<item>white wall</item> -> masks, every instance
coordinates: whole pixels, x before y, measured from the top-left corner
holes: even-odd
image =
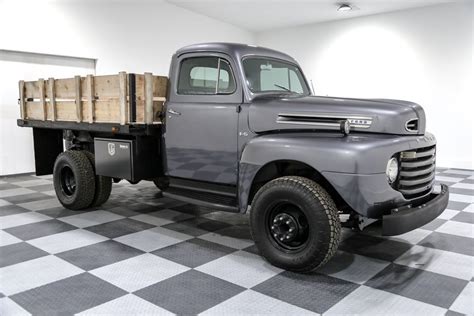
[[[287,52],[298,60],[305,71],[308,78],[313,80],[316,94],[333,96],[407,99],[421,104],[425,109],[428,121],[427,128],[436,135],[438,142],[438,166],[443,166],[474,169],[474,119],[473,38],[473,21],[474,17],[472,3],[465,2],[423,8],[278,30],[274,30],[257,34],[257,44]]]
[[[15,174],[33,171],[34,167],[33,142],[32,129],[28,128],[20,128],[15,124],[19,116],[19,111],[17,103],[15,102],[18,98],[18,91],[17,78],[21,77],[26,79],[35,80],[38,78],[47,78],[51,77],[58,78],[70,77],[72,73],[84,76],[95,71],[95,60],[80,60],[68,58],[10,52],[0,51],[0,142],[2,150],[0,150],[0,175]]]
[[[97,74],[114,73],[119,71],[138,72],[152,71],[157,74],[167,74],[171,55],[180,47],[194,43],[212,41],[227,41],[249,43],[255,42],[253,34],[242,29],[175,6],[159,0],[151,2],[127,3],[101,1],[63,2],[50,2],[46,0],[0,0],[0,49],[5,49],[81,57],[98,58]]]
[[[0,0],[0,49],[90,58],[97,59],[96,74],[110,74],[122,71],[141,73],[150,71],[156,74],[167,75],[172,54],[180,47],[198,42],[217,41],[239,42],[253,44],[254,36],[249,32],[239,28],[163,2],[159,0],[147,3],[141,2],[139,4],[99,1],[68,2],[53,2],[46,0]],[[12,122],[20,115],[16,96],[11,98],[12,92],[17,90],[18,80],[36,80],[30,76],[39,72],[23,71],[25,65],[18,66],[18,71],[14,71],[15,63],[0,63],[0,74],[12,73],[16,75],[2,76],[2,85],[5,89],[0,88],[2,126],[0,138],[0,175],[29,172],[34,171],[33,160],[32,132],[12,125],[4,122]],[[32,68],[42,72],[45,78],[61,73],[60,77],[66,77],[84,73],[71,67],[69,76],[65,68],[59,70],[52,66],[48,68],[43,65],[39,67],[32,65]]]

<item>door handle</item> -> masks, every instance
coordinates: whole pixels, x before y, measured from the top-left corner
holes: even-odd
[[[181,113],[176,111],[172,109],[170,109],[169,108],[168,113],[175,115],[179,115],[177,116],[181,115]]]

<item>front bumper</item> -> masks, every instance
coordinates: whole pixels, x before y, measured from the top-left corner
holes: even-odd
[[[400,209],[394,209],[390,215],[383,216],[382,223],[382,234],[386,236],[400,235],[420,227],[428,223],[439,216],[447,207],[449,199],[449,191],[447,186],[442,184],[441,187],[441,192],[437,194],[432,193],[429,197],[428,201],[418,206],[411,206]]]

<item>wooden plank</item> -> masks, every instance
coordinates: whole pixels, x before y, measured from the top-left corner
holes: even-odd
[[[143,100],[136,100],[136,123],[138,123],[143,124],[145,121],[145,101]]]
[[[81,99],[82,101],[81,90],[81,77],[79,76],[75,76],[75,100],[76,106],[77,122],[81,122],[82,120],[82,104]]]
[[[25,98],[25,83],[22,79],[20,82],[19,80],[19,95],[20,111],[21,119],[26,119],[27,117]]]
[[[41,110],[42,108],[42,119],[45,120],[47,119],[47,112],[45,96],[45,88],[44,79],[39,79],[38,82],[39,95]]]
[[[119,108],[120,106],[118,100],[96,100],[95,104],[94,123],[120,123]],[[75,101],[55,100],[56,108],[56,121],[63,121],[76,122],[77,120]],[[43,120],[43,113],[39,101],[25,101],[26,112],[28,115],[27,119],[34,120]],[[144,123],[143,111],[144,107],[144,101],[137,101],[137,123]],[[82,101],[82,114],[83,122],[89,122],[90,118],[89,115],[89,111],[87,106],[88,100]],[[155,117],[153,124],[156,124],[161,122],[158,117]],[[48,120],[52,120],[51,113],[48,113]],[[46,101],[48,108],[52,107],[48,101]]]
[[[119,77],[116,73],[116,75],[112,75],[94,76],[94,91],[96,99],[119,98]]]
[[[95,103],[94,123],[100,123],[105,122],[114,123],[118,123],[120,119],[119,114],[119,104],[118,100],[106,100],[102,101],[96,100]],[[62,100],[60,101],[56,100],[56,103],[57,121],[64,121],[77,122],[76,101],[66,101]],[[28,115],[28,119],[35,120],[43,120],[43,113],[39,101],[27,101],[25,104]],[[84,122],[90,122],[89,111],[87,106],[88,100],[82,102],[82,116]],[[49,114],[47,119],[51,119],[51,115]],[[47,104],[50,108],[50,103],[48,100]]]
[[[56,106],[55,102],[56,102],[55,96],[55,92],[54,90],[55,86],[55,82],[54,78],[49,78],[48,90],[48,94],[50,107],[51,119],[52,121],[56,121]]]
[[[57,120],[60,121],[66,121],[77,122],[76,101],[56,101]]]
[[[120,105],[118,100],[105,100],[100,102],[96,100],[95,113],[95,122],[104,122],[118,123],[120,120],[119,112],[120,114]]]
[[[94,80],[93,75],[87,75],[87,94],[88,104],[87,109],[88,107],[88,113],[89,123],[93,124],[94,120],[94,105],[95,101],[94,90]]]
[[[24,96],[25,100],[34,98],[35,99],[39,99],[40,95],[39,97],[38,81],[26,81],[28,82],[24,82]]]
[[[154,76],[153,81],[154,79],[153,92],[153,101],[154,99],[153,106],[153,111],[154,115],[153,122],[151,123],[159,122],[160,120],[160,114],[162,113],[163,109],[163,105],[166,100],[166,97],[168,85],[168,78],[163,76]]]
[[[145,124],[151,124],[153,121],[153,78],[152,73],[145,73],[144,76],[144,93],[145,107],[144,118]]]
[[[144,86],[144,75],[142,74],[135,74],[135,87],[136,99],[139,100],[144,100],[144,95],[145,91]]]
[[[159,76],[153,76],[153,93],[154,97],[161,97],[165,98],[166,96],[167,91],[168,79],[167,77]],[[144,75],[142,75],[136,74],[136,92],[137,98],[143,100],[144,98]]]
[[[57,99],[67,99],[74,100],[76,91],[75,85],[76,83],[75,78],[68,78],[66,79],[57,79],[55,83],[56,91],[55,90],[55,95]]]
[[[127,108],[127,76],[126,72],[120,72],[119,75],[119,93],[120,115],[120,123],[121,125],[125,125],[128,121]]]
[[[163,76],[154,76],[153,79],[154,83],[153,94],[155,97],[166,97],[168,81],[168,78]]]
[[[106,75],[102,76],[94,76],[94,94],[96,99],[119,98],[118,90],[119,92],[119,80],[118,75]],[[70,99],[75,100],[76,84],[75,78],[69,78],[65,79],[57,79],[55,84],[56,86],[56,98],[61,99]],[[83,95],[87,95],[87,84],[84,84],[81,89]],[[86,83],[87,78],[81,78],[82,83]],[[31,94],[34,94],[34,83],[31,88],[32,92]]]

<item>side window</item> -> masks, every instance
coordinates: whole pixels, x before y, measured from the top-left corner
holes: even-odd
[[[195,57],[191,58],[185,59],[181,62],[177,90],[178,94],[189,95],[203,95],[226,94],[232,94],[235,90],[236,86],[229,63],[224,59],[216,57]]]

